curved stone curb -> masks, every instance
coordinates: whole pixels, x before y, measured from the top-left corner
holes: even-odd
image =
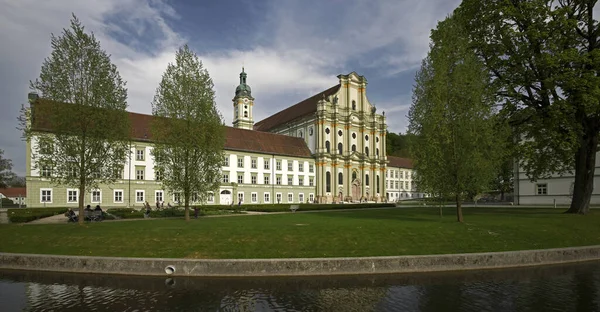
[[[286,259],[223,259],[217,260],[195,259],[137,258],[101,257],[0,253],[0,269],[36,270],[66,272],[137,275],[170,276],[293,276],[372,274],[447,271],[502,268],[539,265],[544,265],[595,260],[600,260],[600,245],[591,246],[553,249],[500,252],[434,255],[345,258],[308,258]]]

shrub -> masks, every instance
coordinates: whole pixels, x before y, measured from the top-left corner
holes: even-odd
[[[28,222],[42,218],[49,217],[54,215],[63,214],[67,211],[67,208],[18,208],[16,209],[8,209],[7,212],[8,217],[11,223],[23,223]]]

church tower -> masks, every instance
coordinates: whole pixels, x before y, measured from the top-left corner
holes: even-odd
[[[243,67],[240,76],[240,83],[236,89],[235,96],[233,99],[234,110],[233,125],[234,128],[239,128],[252,130],[254,124],[252,112],[254,98],[251,95],[251,90],[250,86],[246,84],[247,75],[244,71]]]

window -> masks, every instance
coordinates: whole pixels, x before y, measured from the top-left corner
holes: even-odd
[[[276,170],[281,170],[281,160],[277,160],[276,165]]]
[[[369,148],[367,147],[365,147],[365,155],[368,156],[369,156]]]
[[[288,193],[288,203],[293,203],[293,193]]]
[[[409,189],[408,184],[409,186],[408,181],[405,181],[404,183],[405,185],[405,189]]]
[[[229,155],[225,155],[224,160],[223,166],[228,167],[229,165]]]
[[[338,132],[338,136],[340,136],[340,138],[343,134],[342,130],[339,130]]]
[[[53,152],[53,144],[52,139],[48,138],[41,138],[39,142],[39,153],[45,155],[51,155]]]
[[[270,201],[270,193],[265,192],[264,195],[264,201],[265,203],[269,203]]]
[[[145,174],[145,168],[143,167],[136,167],[136,180],[144,180]]]
[[[312,136],[313,134],[313,128],[311,127],[310,126],[308,132],[309,130],[309,135]]]
[[[113,193],[113,202],[116,203],[123,203],[123,190],[114,190]]]
[[[113,177],[116,179],[123,179],[123,171],[124,171],[122,167],[117,167],[113,168]],[[71,173],[73,177],[77,176],[77,168],[72,168],[72,173]]]
[[[52,173],[52,167],[48,165],[42,165],[40,171],[40,176],[43,177],[51,177]]]
[[[269,170],[270,168],[269,160],[265,159],[264,162],[264,168],[265,170]]]
[[[298,166],[298,171],[300,172],[304,172],[304,168],[303,163],[299,163]]]
[[[356,101],[354,100],[352,100],[352,110],[356,110]]]
[[[75,162],[68,164],[68,170],[67,174],[69,178],[73,178],[78,177],[78,168],[77,163],[73,163]],[[115,178],[118,179],[122,179],[122,169],[121,172],[115,172]]]
[[[378,174],[376,177],[376,192],[379,193],[380,193],[380,178]]]
[[[330,134],[330,129],[328,128],[325,129],[326,134]]]
[[[145,201],[145,191],[143,190],[136,190],[136,203],[144,203]]]
[[[207,201],[210,203],[214,203],[214,194],[213,192],[209,192],[208,195]]]
[[[339,185],[343,185],[343,174],[344,173],[340,172],[338,174],[338,183]]]
[[[370,185],[369,180],[369,174],[366,174],[365,177],[365,185],[368,186]]]
[[[257,194],[256,192],[252,192],[251,195],[251,201],[252,203],[256,203],[257,201]]]
[[[191,195],[190,201],[194,203],[199,202],[199,197],[197,192],[193,192]]]
[[[101,191],[99,190],[93,190],[91,193],[91,202],[94,203],[101,203]]]
[[[340,141],[340,143],[338,143],[338,151],[339,155],[342,155],[343,149],[343,145]]]
[[[155,198],[157,202],[162,202],[164,199],[164,192],[162,190],[159,190],[155,191]]]
[[[287,185],[292,185],[293,183],[293,176],[289,175],[287,177]]]
[[[293,163],[292,161],[288,161],[287,166],[288,164],[288,171],[293,171]]]
[[[251,168],[253,169],[257,169],[257,159],[251,159]]]
[[[302,177],[299,177],[298,180],[298,184],[301,186],[305,185],[304,184],[304,182],[302,181],[304,181]]]
[[[162,181],[163,177],[163,175],[162,170],[158,169],[155,169],[155,180],[158,181]]]
[[[224,173],[222,177],[222,182],[225,183],[229,183],[229,173]]]
[[[52,189],[40,189],[40,202],[43,203],[52,203]]]
[[[281,185],[282,183],[281,175],[280,177],[279,175],[276,179],[276,183],[277,185]]]
[[[352,150],[352,152],[356,152],[356,146],[354,143],[351,148]]]
[[[548,191],[547,183],[538,183],[540,184],[536,184],[536,194],[539,195],[547,195],[547,189]]]
[[[239,168],[243,168],[243,156],[238,156],[237,161],[237,167]]]
[[[331,174],[328,170],[328,172],[326,172],[326,192],[331,192]]]
[[[303,193],[299,193],[298,195],[299,201],[299,203],[303,203],[304,201],[304,195]]]
[[[179,204],[181,201],[181,193],[177,192],[176,191],[173,195],[173,200],[174,202]]]
[[[313,173],[314,171],[314,165],[313,164],[309,164],[309,173]]]
[[[244,193],[242,192],[238,192],[237,195],[238,202],[239,202],[243,203],[244,201]]]
[[[327,140],[325,144],[326,148],[326,152],[329,153],[330,153],[330,142],[328,141]]]
[[[282,194],[280,193],[276,193],[276,200],[278,204],[281,203],[282,199]]]
[[[369,136],[367,135],[365,135],[365,141],[368,141],[369,140]]]
[[[265,175],[264,178],[264,182],[265,186],[266,184],[270,184],[270,177],[269,175]]]
[[[352,133],[352,138],[355,139],[356,139],[356,133]]]
[[[379,137],[376,137],[376,143],[380,142],[379,141]]]
[[[314,179],[313,178],[309,178],[309,186],[314,186]]]
[[[78,190],[76,189],[67,189],[67,203],[77,203],[78,201]]]
[[[251,178],[251,184],[257,184],[257,177],[256,175],[252,175]]]
[[[311,204],[314,200],[314,195],[315,194],[311,193],[309,195],[309,202],[311,202]]]
[[[248,112],[246,111],[244,111],[244,117],[248,117]]]
[[[355,171],[353,171],[352,176],[352,181],[355,181],[357,177],[357,172]]]
[[[238,174],[237,179],[237,183],[239,184],[243,184],[243,174]]]
[[[143,148],[141,149],[136,149],[136,160],[139,161],[144,161],[145,157],[145,149]]]
[[[376,148],[376,156],[379,156],[379,148]]]

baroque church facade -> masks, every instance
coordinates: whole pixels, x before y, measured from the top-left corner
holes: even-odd
[[[236,204],[303,203],[332,203],[365,201],[378,202],[423,197],[412,181],[412,164],[410,160],[386,155],[386,124],[385,113],[378,114],[374,105],[369,102],[366,92],[367,80],[354,72],[338,76],[338,84],[256,123],[253,118],[254,99],[247,78],[247,73],[242,69],[239,83],[232,101],[234,106],[233,127],[227,127],[221,185],[217,191],[209,194],[207,204],[231,205]],[[86,196],[86,204],[108,207],[126,207],[141,208],[145,202],[177,203],[181,201],[180,193],[164,190],[159,178],[154,172],[150,126],[153,116],[128,112],[132,128],[130,154],[116,183],[98,187]],[[36,166],[34,152],[38,140],[34,139],[27,143],[27,206],[32,207],[77,207],[78,190],[51,184],[52,168]],[[32,99],[30,109],[35,117],[35,106],[48,105],[43,99]],[[53,132],[41,124],[33,127],[41,133]],[[202,204],[195,201],[192,195],[192,204]]]

